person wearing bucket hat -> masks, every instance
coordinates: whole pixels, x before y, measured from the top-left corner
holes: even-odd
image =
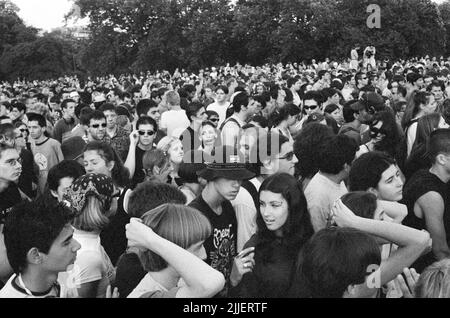
[[[71,207],[75,214],[75,217],[72,224],[75,229],[73,236],[81,245],[81,247],[77,254],[73,270],[65,273],[63,282],[74,282],[77,289],[72,291],[79,297],[86,298],[104,297],[108,285],[114,280],[115,274],[115,270],[109,258],[100,242],[100,233],[109,223],[110,206],[114,189],[113,182],[111,178],[105,175],[95,174],[87,174],[75,180],[64,197],[66,204]]]
[[[219,294],[220,297],[226,296],[232,271],[234,257],[237,255],[237,223],[236,214],[234,209],[230,202],[238,195],[242,181],[254,177],[254,173],[246,169],[243,155],[236,148],[228,146],[225,146],[216,148],[213,162],[207,163],[206,168],[196,174],[207,181],[207,183],[201,194],[188,205],[203,213],[210,220],[212,227],[212,234],[205,240],[204,245],[206,250],[207,256],[206,262],[224,275],[227,282],[225,287]]]

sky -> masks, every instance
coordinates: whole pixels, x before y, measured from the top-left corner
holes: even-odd
[[[31,26],[39,28],[45,31],[50,31],[54,28],[60,27],[64,25],[64,17],[71,9],[73,2],[70,0],[10,0],[20,8],[18,15],[24,20],[25,24]]]
[[[69,12],[72,6],[72,0],[10,0],[20,8],[19,16],[22,18],[27,25],[39,28],[45,31],[50,31],[54,28],[60,27],[64,25],[64,15]],[[438,4],[445,0],[432,0]],[[84,25],[86,22],[82,22]]]

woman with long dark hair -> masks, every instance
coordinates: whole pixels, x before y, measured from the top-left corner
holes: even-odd
[[[262,184],[259,190],[260,203],[257,216],[257,231],[244,246],[244,250],[235,258],[234,265],[243,276],[241,281],[232,279],[232,285],[236,287],[231,290],[231,296],[272,298],[285,297],[289,288],[297,254],[313,234],[313,229],[307,207],[307,203],[301,187],[293,176],[285,173],[280,173],[268,177]]]
[[[391,111],[387,110],[379,112],[374,115],[372,123],[370,125],[370,134],[371,140],[365,144],[361,145],[356,155],[357,158],[364,153],[372,151],[380,151],[385,153],[394,158],[398,158],[398,149],[401,137],[400,136],[399,128],[396,123],[394,115]]]
[[[439,128],[447,128],[449,127],[442,116],[438,113],[434,113],[423,116],[419,119],[417,123],[417,130],[416,139],[412,148],[411,153],[404,165],[404,172],[406,179],[409,179],[415,172],[419,170],[431,167],[431,163],[430,159],[427,154],[426,149],[426,145],[430,135],[435,130]]]

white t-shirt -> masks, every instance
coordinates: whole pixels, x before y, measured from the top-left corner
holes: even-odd
[[[150,292],[158,291],[167,292],[168,290],[162,285],[153,279],[153,278],[148,272],[136,287],[127,297],[128,298],[139,298],[143,295]]]
[[[312,224],[315,232],[325,228],[326,227],[328,215],[335,201],[348,192],[344,182],[337,184],[324,176],[319,171],[310,181],[304,192],[307,202]]]
[[[230,201],[236,213],[237,223],[238,224],[237,231],[237,253],[241,252],[245,244],[256,232],[257,228],[256,221],[257,213],[257,209],[251,195],[245,188],[241,186],[237,196],[234,200]],[[255,186],[257,192],[261,184],[255,177],[249,181]]]
[[[55,284],[55,285],[51,287],[49,291],[41,293],[33,293],[30,296],[23,287],[24,286],[20,286],[16,279],[17,275],[13,274],[6,284],[0,291],[0,298],[60,298],[60,290],[59,285]]]
[[[97,298],[104,298],[106,293],[107,286],[115,279],[115,269],[101,244],[99,235],[83,231],[75,230],[73,235],[74,239],[78,241],[81,246],[80,250],[78,250],[76,259],[72,270],[59,275],[58,279],[62,286],[63,294],[70,294],[66,297],[77,297],[75,289],[80,287],[80,285],[96,281],[100,281],[97,290]]]
[[[219,117],[218,127],[221,127],[222,123],[226,120],[226,114],[227,110],[230,105],[227,101],[224,105],[220,105],[216,102],[213,103],[207,106],[207,111],[214,111],[218,113]]]
[[[162,129],[167,129],[167,136],[179,138],[183,131],[189,127],[190,123],[189,119],[187,117],[185,110],[181,109],[177,110],[170,110],[162,113],[160,123]]]
[[[228,120],[225,124],[222,129],[221,134],[222,145],[224,146],[228,146],[237,147],[239,142],[238,140],[241,128],[245,125],[245,122],[244,122],[235,115],[234,115],[229,118],[232,118],[236,121],[230,120]]]

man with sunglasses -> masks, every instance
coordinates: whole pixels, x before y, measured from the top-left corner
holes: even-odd
[[[88,142],[97,141],[102,141],[105,136],[106,132],[107,123],[106,122],[106,118],[102,111],[97,110],[93,112],[92,112],[89,117],[89,123],[86,129]]]
[[[130,144],[127,157],[124,166],[129,170],[133,188],[145,180],[145,174],[143,168],[143,158],[146,152],[156,148],[155,140],[158,129],[157,122],[152,118],[148,116],[142,116],[137,120],[136,125],[137,129],[130,134]]]
[[[372,92],[368,92],[362,95],[361,99],[346,106],[346,107],[351,109],[344,110],[344,118],[351,114],[353,117],[353,121],[348,121],[348,123],[342,126],[339,133],[348,135],[357,142],[358,145],[364,144],[370,141],[370,133],[368,125],[372,122],[373,116],[376,112],[386,110],[384,98],[377,93]],[[357,135],[354,134],[355,131],[360,133]],[[349,118],[345,118],[347,122]]]

